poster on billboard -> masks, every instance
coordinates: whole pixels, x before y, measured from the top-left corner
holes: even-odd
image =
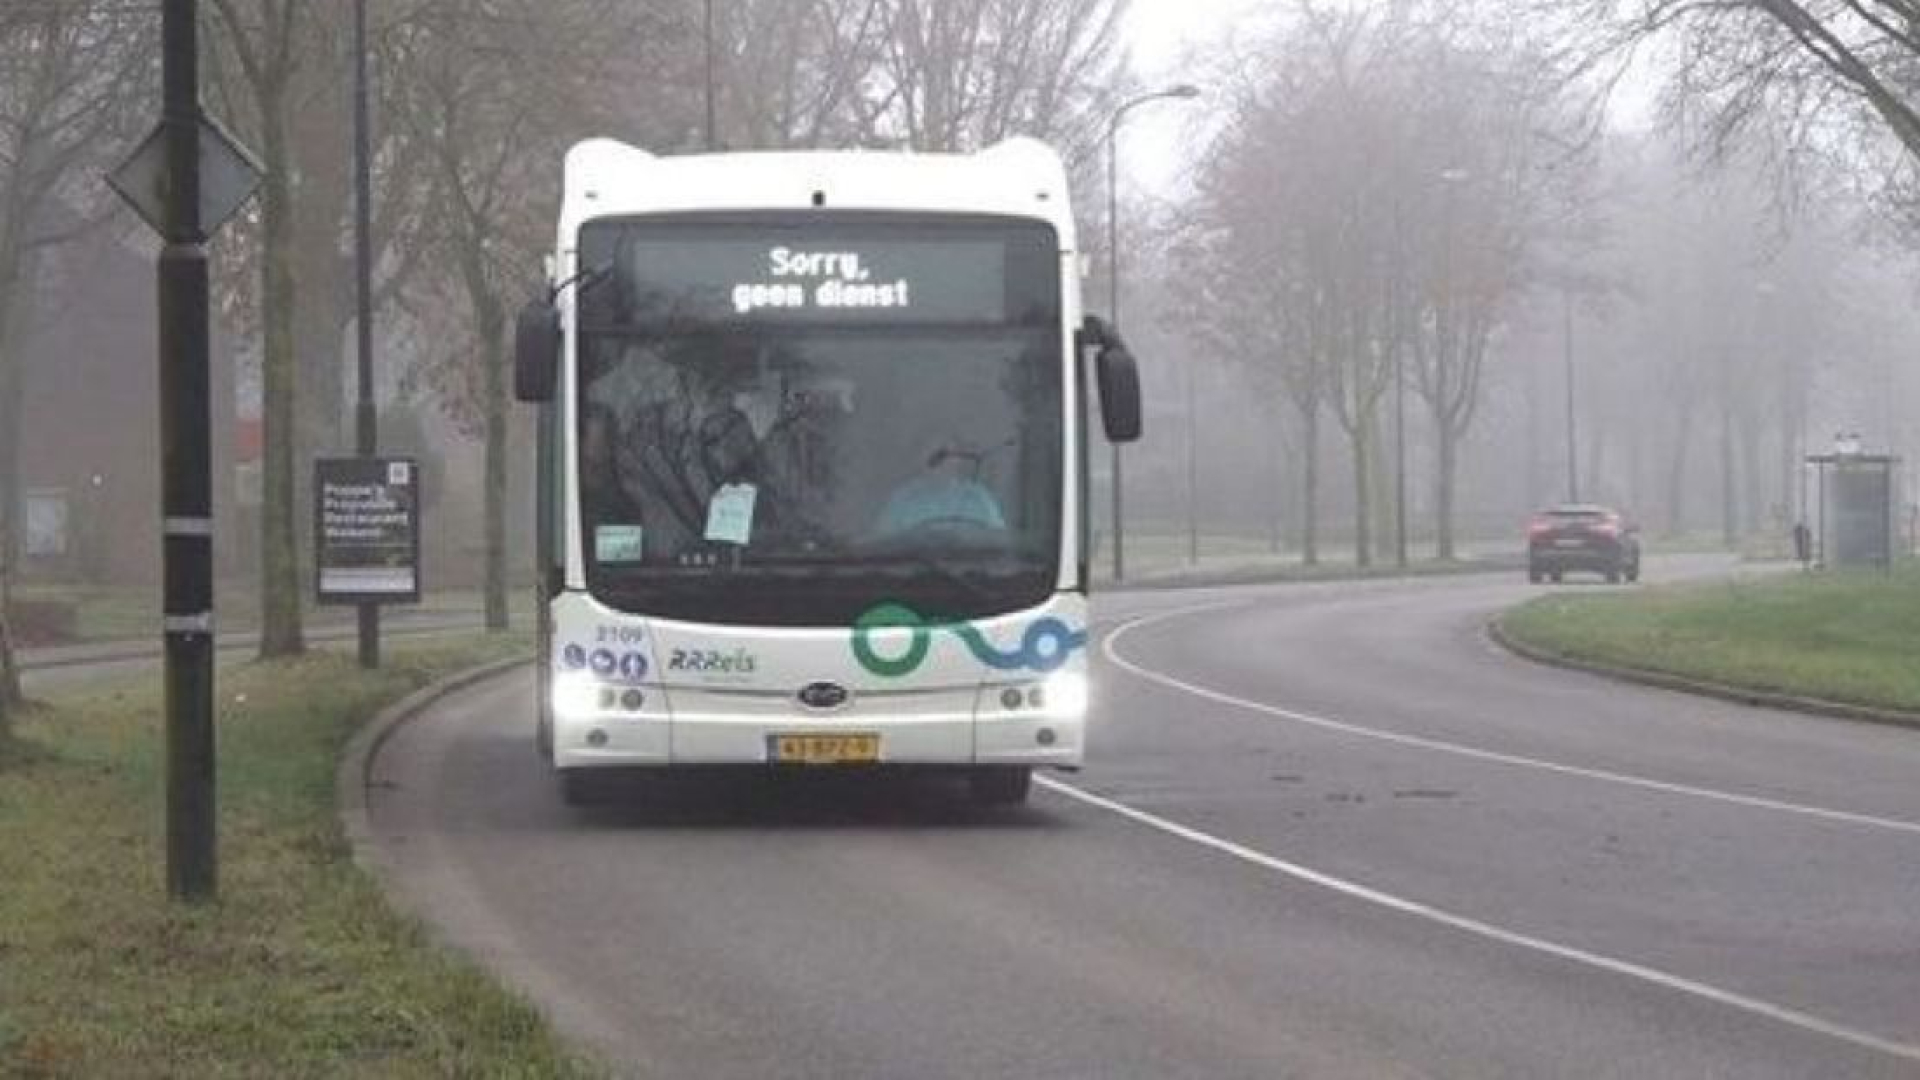
[[[420,599],[419,469],[411,458],[355,458],[316,459],[314,485],[317,585],[317,601],[322,604],[414,603]]]
[[[22,550],[26,557],[37,559],[61,559],[69,553],[70,511],[67,492],[55,489],[26,491],[23,500],[24,532]]]

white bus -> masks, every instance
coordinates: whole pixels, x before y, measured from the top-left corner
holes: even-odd
[[[540,685],[537,739],[570,803],[598,799],[615,770],[703,765],[825,767],[918,766],[962,770],[982,803],[1023,801],[1034,767],[1076,768],[1084,756],[1088,657],[1087,399],[1093,383],[1108,439],[1137,439],[1141,412],[1135,363],[1102,322],[1081,318],[1076,240],[1065,171],[1049,147],[1021,138],[972,155],[769,153],[660,157],[612,141],[587,141],[568,153],[557,245],[547,290],[519,316],[515,393],[540,407]]]

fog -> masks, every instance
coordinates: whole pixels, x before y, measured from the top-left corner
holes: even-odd
[[[559,157],[575,139],[606,134],[666,153],[769,148],[970,151],[1019,134],[1056,145],[1073,175],[1089,312],[1117,315],[1145,373],[1147,436],[1125,451],[1125,543],[1131,575],[1300,561],[1395,563],[1465,558],[1518,549],[1529,514],[1556,501],[1604,502],[1641,524],[1651,546],[1777,554],[1809,508],[1804,458],[1852,435],[1870,452],[1914,457],[1919,369],[1911,45],[1847,24],[1862,65],[1843,76],[1798,46],[1757,1],[1683,11],[1668,0],[1137,5],[1115,0],[716,2],[711,55],[698,3],[639,0],[408,0],[374,14],[374,329],[384,449],[418,455],[427,472],[426,584],[445,604],[506,626],[531,579],[532,419],[506,400],[510,313],[535,291],[552,231]],[[101,183],[157,119],[157,15],[122,0],[7,0],[0,21],[0,607],[0,660],[17,647],[152,629],[158,590],[158,417],[151,234]],[[206,105],[260,157],[268,183],[215,241],[215,470],[222,625],[267,629],[267,651],[297,651],[311,606],[310,461],[352,446],[351,58],[343,5],[239,0],[204,11]],[[1092,507],[1102,574],[1114,549],[1107,450],[1096,445]],[[1917,499],[1911,470],[1898,481],[1903,521]]]

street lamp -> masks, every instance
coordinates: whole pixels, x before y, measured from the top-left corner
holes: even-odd
[[[1108,316],[1111,325],[1117,330],[1120,324],[1119,301],[1119,257],[1117,213],[1117,132],[1122,119],[1136,107],[1161,99],[1192,99],[1201,96],[1202,90],[1190,84],[1179,84],[1171,87],[1138,95],[1123,102],[1113,110],[1108,121],[1105,139],[1108,148],[1107,207],[1109,270],[1109,295]],[[1124,578],[1123,530],[1123,493],[1121,453],[1119,443],[1111,444],[1111,479],[1113,574],[1115,581]]]
[[[1565,414],[1567,481],[1567,496],[1569,503],[1579,503],[1577,432],[1574,336],[1574,296],[1572,286],[1567,284],[1563,288],[1563,347],[1565,374]]]
[[[372,458],[378,451],[372,326],[371,147],[366,0],[356,0],[353,10],[354,82],[353,131],[354,136],[356,352],[355,444],[357,457]],[[380,610],[376,604],[363,602],[357,608],[357,653],[360,667],[373,670],[379,666]]]

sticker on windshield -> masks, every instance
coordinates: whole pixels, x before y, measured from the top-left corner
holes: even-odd
[[[643,561],[644,545],[643,527],[636,525],[599,525],[595,531],[595,559],[601,563],[637,563]]]
[[[709,541],[745,547],[749,544],[753,514],[758,488],[748,483],[723,485],[715,492],[709,504],[708,516],[704,536]]]

